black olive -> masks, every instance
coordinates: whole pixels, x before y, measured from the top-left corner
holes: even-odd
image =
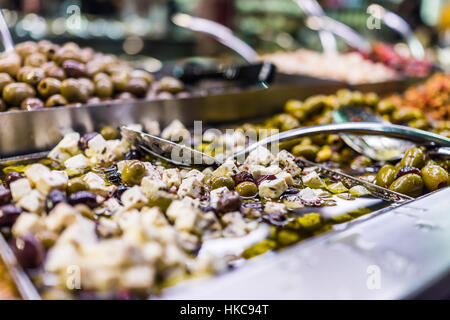
[[[97,135],[100,133],[95,132],[91,132],[83,135],[80,139],[78,143],[79,148],[83,151],[87,149],[88,147],[88,142]]]
[[[218,199],[216,210],[217,208],[217,212],[222,212],[222,213],[234,211],[238,211],[241,205],[241,199],[239,193],[235,191],[228,191],[230,192],[225,192],[219,200]]]
[[[127,152],[126,152],[124,156],[125,159],[128,160],[140,160],[142,156],[142,154],[137,150],[131,150]]]
[[[0,227],[11,227],[22,212],[22,209],[11,204],[9,204],[1,207],[0,208]]]
[[[254,179],[253,175],[246,171],[242,171],[242,172],[237,173],[234,178],[235,182],[235,185],[237,185],[243,182],[247,181],[255,183],[255,179]]]
[[[7,188],[2,185],[0,185],[0,205],[5,204],[6,204],[10,203],[12,199],[11,194],[11,193],[10,189]]]
[[[35,236],[31,234],[26,234],[26,235],[11,239],[11,247],[20,265],[24,268],[35,268],[40,267],[44,259],[45,253],[44,248],[41,242],[35,238]]]
[[[131,188],[127,186],[120,186],[115,190],[113,191],[112,196],[113,197],[119,200],[120,200],[121,197],[123,193],[129,189]]]
[[[14,171],[7,173],[5,177],[5,182],[8,187],[9,187],[11,182],[13,182],[22,178],[24,178],[24,176],[18,172]]]
[[[68,201],[71,205],[81,204],[85,204],[86,205],[92,209],[98,206],[100,204],[98,203],[97,202],[97,196],[93,193],[89,191],[80,191],[70,195]]]
[[[60,190],[56,189],[51,191],[50,192],[47,197],[45,203],[45,208],[47,213],[51,211],[58,203],[63,202],[67,202],[66,196],[64,192]]]

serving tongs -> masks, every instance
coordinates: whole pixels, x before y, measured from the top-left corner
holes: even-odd
[[[234,159],[239,163],[243,163],[247,154],[261,146],[269,146],[276,143],[296,138],[318,134],[326,134],[347,133],[357,135],[373,135],[384,136],[409,140],[419,143],[432,143],[439,146],[450,147],[450,139],[444,137],[436,134],[417,129],[397,125],[382,123],[361,122],[357,123],[349,123],[322,125],[289,130],[266,138],[252,144],[243,149],[228,156],[220,158],[211,156],[185,145],[180,144],[155,136],[123,126],[121,128],[121,134],[140,150],[170,163],[183,166],[211,166],[216,167],[221,165],[228,159]],[[358,185],[364,185],[380,197],[389,201],[410,200],[411,198],[374,185],[365,181],[344,174],[317,164],[309,163],[319,168],[321,173],[334,179],[341,179],[349,184]]]

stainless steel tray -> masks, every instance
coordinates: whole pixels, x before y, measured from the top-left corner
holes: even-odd
[[[285,102],[289,99],[304,99],[309,96],[317,94],[332,94],[341,88],[350,87],[343,83],[295,76],[291,81],[285,78],[283,83],[275,84],[267,89],[262,88],[230,89],[225,93],[220,93],[184,98],[165,100],[121,102],[91,105],[85,105],[78,107],[63,107],[23,112],[19,111],[0,113],[0,158],[51,149],[62,137],[67,131],[74,130],[82,133],[87,131],[98,130],[105,125],[121,125],[133,123],[142,123],[149,119],[159,120],[162,125],[167,125],[171,120],[178,119],[190,126],[194,120],[202,120],[206,124],[216,124],[268,116],[281,111]],[[403,89],[410,85],[414,79],[406,79],[390,82],[357,86],[352,88],[364,91],[373,91],[381,94],[385,94]]]

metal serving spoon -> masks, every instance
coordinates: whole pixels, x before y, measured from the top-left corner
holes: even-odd
[[[402,139],[396,139],[388,137],[360,136],[342,134],[341,137],[347,145],[357,152],[377,161],[391,161],[400,159],[408,149],[416,145],[410,141]],[[335,123],[342,123],[361,122],[391,124],[379,116],[373,113],[368,109],[357,106],[345,106],[333,112],[333,119]],[[449,157],[450,155],[450,148],[446,147],[439,147],[429,151],[432,154]]]
[[[238,163],[242,163],[245,159],[246,155],[260,146],[268,146],[272,144],[296,138],[318,134],[334,134],[347,133],[361,135],[375,135],[387,137],[407,139],[419,143],[433,143],[439,146],[450,147],[450,139],[436,134],[421,130],[387,123],[365,122],[357,122],[353,123],[345,123],[324,125],[293,129],[270,136],[248,146],[244,149],[234,153],[225,159],[220,159],[216,157],[212,157],[204,153],[183,145],[155,136],[123,126],[121,128],[121,134],[132,142],[136,147],[157,157],[174,164],[179,165],[199,165],[216,166],[220,165],[228,158],[236,159]]]

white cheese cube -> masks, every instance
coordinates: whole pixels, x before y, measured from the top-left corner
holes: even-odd
[[[289,173],[284,171],[277,174],[276,175],[277,178],[280,178],[285,180],[287,185],[289,186],[293,186],[294,185],[294,181],[292,175]]]
[[[299,191],[298,196],[299,197],[304,201],[302,202],[311,203],[318,201],[320,201],[320,199],[314,189],[312,189],[309,187],[306,188]]]
[[[178,230],[191,231],[195,229],[196,224],[201,218],[201,213],[198,209],[191,206],[184,201],[178,200],[174,200],[168,208],[166,212],[167,217],[174,221],[174,225]]]
[[[147,204],[148,200],[147,198],[142,191],[142,189],[138,186],[134,186],[123,193],[121,197],[121,201],[125,208],[129,209],[130,208],[140,208]]]
[[[93,221],[78,215],[76,221],[68,226],[61,234],[56,243],[56,245],[60,245],[69,243],[78,245],[82,247],[88,247],[98,241],[98,237],[96,233],[96,226]]]
[[[187,172],[184,178],[194,177],[195,178],[200,182],[203,182],[203,180],[205,176],[203,173],[196,169],[194,169]]]
[[[64,165],[67,169],[75,171],[81,171],[87,168],[88,168],[88,159],[84,155],[80,153],[80,154],[74,156],[68,159],[64,162]]]
[[[35,186],[38,182],[41,177],[49,174],[50,173],[50,169],[42,164],[36,163],[37,164],[33,164],[26,169],[24,173],[26,177],[31,181],[32,186]]]
[[[189,132],[179,120],[173,120],[161,133],[161,137],[164,139],[173,141],[182,142],[184,141],[186,145],[186,143],[190,138],[190,134]]]
[[[281,172],[282,172],[281,168],[276,165],[273,165],[266,167],[259,165],[250,165],[248,171],[253,175],[255,179],[257,179],[262,176],[267,175],[275,175]]]
[[[137,290],[142,289],[147,289],[152,286],[156,274],[155,270],[149,266],[133,266],[135,267],[128,268],[125,272],[121,273],[120,282],[121,287],[129,289],[133,289]]]
[[[285,180],[284,179],[276,178],[278,179],[270,180],[265,180],[259,184],[259,195],[264,198],[269,198],[276,199],[280,197],[287,189],[288,187]]]
[[[141,246],[141,253],[145,262],[149,263],[150,264],[154,264],[162,257],[163,251],[163,250],[160,244],[156,242],[147,242]]]
[[[29,180],[25,178],[24,178],[16,180],[10,183],[10,189],[13,200],[17,202],[22,198],[31,192],[31,186]]]
[[[203,184],[196,179],[195,177],[190,177],[183,180],[178,190],[178,195],[181,197],[189,196],[195,198],[200,197],[202,194],[204,190]]]
[[[145,226],[156,226],[154,227],[167,226],[168,222],[166,218],[158,207],[153,207],[151,208],[147,207],[143,207],[140,213],[142,222]]]
[[[102,196],[107,196],[110,192],[114,190],[114,186],[106,186],[105,182],[101,177],[96,174],[92,172],[88,172],[83,178],[83,179],[88,185],[91,191]]]
[[[68,181],[68,176],[66,172],[62,171],[58,171],[54,170],[45,175],[41,176],[38,180],[36,187],[42,194],[47,195],[48,195],[51,190],[56,189],[64,189],[67,187]]]
[[[12,228],[12,234],[17,237],[29,233],[35,234],[42,231],[46,229],[44,222],[40,218],[37,214],[24,212],[18,218],[14,224]]]
[[[74,245],[70,243],[60,245],[56,245],[49,249],[45,262],[44,268],[47,272],[56,273],[62,271],[67,272],[67,268],[72,265],[80,265],[80,256]]]
[[[246,165],[261,165],[266,166],[270,164],[270,163],[274,158],[273,154],[266,148],[262,146],[259,146],[254,150],[250,152],[244,163]]]
[[[213,172],[213,176],[232,176],[236,175],[239,171],[233,159],[227,159],[226,161]]]
[[[136,209],[132,209],[128,210],[123,210],[118,212],[113,216],[113,220],[117,223],[122,230],[126,230],[130,228],[131,226],[135,225],[139,225],[140,221],[140,214],[138,210]]]
[[[287,209],[285,204],[281,203],[279,203],[268,201],[270,202],[266,202],[264,208],[264,212],[269,213],[270,213],[274,212],[283,214],[287,213]]]
[[[65,203],[61,202],[56,205],[50,212],[49,215],[45,218],[45,222],[49,230],[56,232],[59,232],[76,221],[78,214],[76,210],[71,206]]]
[[[145,131],[152,135],[158,136],[160,133],[160,125],[158,121],[154,120],[147,119],[143,121],[144,125]]]
[[[325,188],[326,186],[325,182],[322,180],[316,171],[311,171],[306,175],[302,177],[302,180],[305,186],[316,189],[319,188]]]
[[[103,217],[101,217],[98,221],[97,231],[101,236],[105,238],[118,235],[120,234],[120,229],[117,223],[110,219]]]
[[[221,187],[210,191],[210,206],[215,209],[217,209],[217,204],[219,200],[223,195],[225,193],[229,191],[230,190],[226,187]]]
[[[78,143],[80,139],[80,135],[76,132],[72,132],[65,135],[63,139],[59,142],[55,148],[56,148],[63,152],[73,155],[77,154],[79,151]]]
[[[89,156],[93,156],[97,154],[103,154],[106,152],[107,148],[107,143],[103,136],[99,134],[98,134],[88,141],[88,149],[85,150],[85,153]]]
[[[114,214],[123,208],[123,207],[118,201],[118,200],[112,197],[112,198],[109,199],[103,202],[103,207],[107,209],[107,210],[111,215]]]
[[[289,173],[294,177],[298,176],[301,174],[302,170],[295,162],[295,158],[292,154],[285,150],[281,150],[277,155],[275,162],[277,162],[283,169]]]
[[[44,206],[44,204],[45,196],[38,191],[36,190],[32,190],[32,191],[20,199],[21,200],[17,203],[19,207],[29,212],[37,213],[41,212]]]
[[[179,169],[175,168],[171,168],[173,169],[167,169],[163,171],[162,176],[162,180],[168,188],[169,187],[173,187],[171,186],[179,187],[181,183],[181,177],[179,171]]]
[[[159,179],[155,179],[149,176],[145,176],[141,181],[141,188],[146,197],[150,198],[156,192],[160,189],[162,189],[166,187],[166,185],[163,181]]]
[[[55,147],[56,148],[52,149],[48,155],[49,158],[59,163],[62,163],[71,157],[71,154],[64,152],[59,149]]]

